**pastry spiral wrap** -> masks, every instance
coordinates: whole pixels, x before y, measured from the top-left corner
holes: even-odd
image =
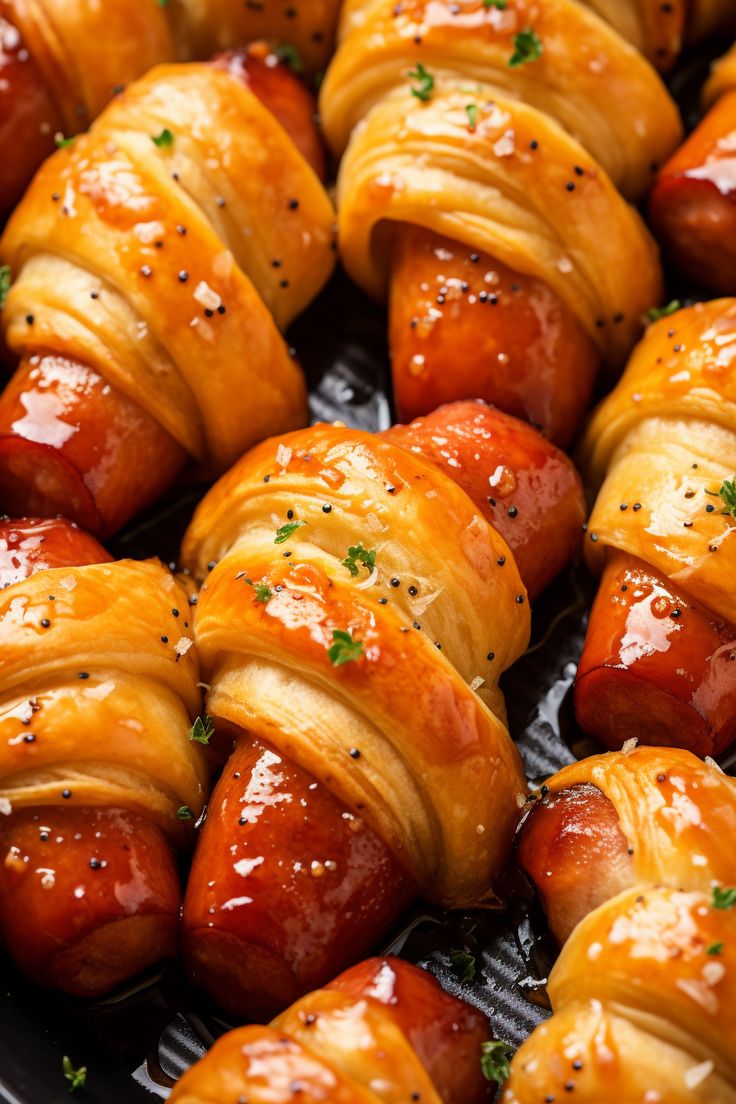
[[[416,967],[394,958],[369,960],[344,973],[323,989],[308,994],[268,1025],[238,1028],[219,1039],[208,1054],[190,1069],[175,1086],[171,1098],[177,1104],[226,1104],[236,1092],[253,1103],[289,1101],[295,1092],[308,1104],[327,1099],[344,1104],[375,1104],[380,1101],[420,1099],[435,1104],[479,1104],[490,1097],[490,1085],[481,1077],[481,1045],[489,1036],[487,1017],[462,1001],[443,992],[435,980]]]
[[[550,976],[549,990],[554,1016],[537,1030],[517,1053],[503,1098],[506,1104],[521,1104],[573,1091],[576,1099],[601,1101],[644,1100],[731,1102],[736,1098],[736,1072],[733,1056],[736,913],[729,891],[736,878],[736,865],[727,842],[736,825],[736,785],[713,764],[701,764],[688,752],[642,748],[629,753],[599,756],[565,769],[549,781],[522,832],[521,858],[543,894],[547,910],[565,909],[566,880],[577,876],[582,894],[590,891],[589,912],[577,902],[567,908],[582,911]],[[586,863],[585,854],[597,832],[601,800],[616,824],[621,841]],[[628,876],[613,875],[616,849],[630,862]],[[544,876],[552,862],[551,880]]]
[[[201,579],[210,561],[218,561],[200,593],[195,630],[209,690],[208,713],[275,744],[361,814],[409,869],[424,894],[451,906],[482,900],[506,849],[516,818],[516,798],[523,788],[518,758],[508,738],[498,676],[524,650],[530,630],[524,588],[505,542],[479,515],[472,501],[450,480],[420,458],[360,431],[320,426],[257,446],[232,469],[203,501],[184,540],[184,563]],[[341,565],[348,548],[360,542],[375,549],[375,580],[367,589]],[[334,633],[347,631],[364,644],[359,660],[334,668],[328,656]],[[284,548],[274,538],[289,515],[301,522]],[[270,588],[269,601],[259,602],[246,578]],[[483,669],[485,681],[477,692],[468,686]],[[493,611],[493,626],[477,615],[479,608]],[[438,507],[446,524],[436,533]],[[410,626],[421,615],[421,633]],[[379,601],[393,591],[391,604]]]
[[[682,272],[699,285],[705,285],[722,294],[733,294],[736,290],[736,248],[733,243],[736,235],[736,160],[734,156],[732,135],[736,126],[736,47],[715,63],[703,91],[703,105],[707,110],[704,118],[662,168],[650,196],[649,211],[652,226],[666,253]]]
[[[295,427],[306,419],[306,393],[301,374],[280,332],[319,290],[334,266],[332,207],[307,157],[313,154],[309,98],[289,72],[254,47],[207,65],[164,66],[132,85],[98,118],[92,129],[46,162],[7,226],[0,253],[15,277],[2,312],[6,341],[22,363],[0,402],[0,483],[5,504],[47,515],[62,511],[95,532],[111,532],[171,483],[188,454],[212,471],[221,470],[253,442],[278,429]]]
[[[677,58],[684,44],[692,45],[717,32],[722,32],[736,25],[736,15],[730,0],[674,0],[665,4],[657,0],[585,0],[586,4],[610,24],[661,70],[667,70]]]
[[[224,477],[200,506],[184,543],[184,560],[203,583],[197,608],[197,637],[203,650],[210,710],[224,751],[230,736],[234,747],[211,798],[195,854],[184,906],[184,953],[190,976],[238,1016],[268,1015],[326,981],[369,950],[419,890],[447,904],[486,900],[517,816],[516,798],[523,783],[517,757],[505,731],[498,675],[523,649],[529,628],[523,580],[535,594],[571,555],[579,540],[583,509],[580,482],[568,458],[530,427],[479,402],[455,403],[377,436],[325,425],[259,446]],[[546,550],[541,574],[539,548]]]
[[[582,461],[593,488],[600,487],[588,526],[587,559],[594,571],[605,571],[578,674],[578,712],[584,727],[589,727],[611,747],[634,735],[646,742],[678,742],[702,754],[716,754],[734,738],[735,679],[730,660],[736,635],[736,538],[727,502],[718,494],[736,471],[736,430],[731,358],[735,338],[736,302],[721,300],[691,306],[652,323],[619,384],[595,413],[583,442]],[[661,689],[659,704],[643,712],[645,687]],[[604,678],[612,691],[606,709],[602,709],[600,691]],[[589,677],[599,688],[583,703],[584,683]],[[617,677],[622,691],[613,689]]]
[[[123,0],[107,0],[104,5],[88,0],[4,0],[0,5],[0,16],[16,28],[51,92],[54,104],[61,116],[64,134],[74,134],[87,127],[107,103],[117,87],[126,85],[157,64],[173,59],[173,44],[165,8],[154,0],[144,0],[132,5]]]
[[[15,275],[3,312],[8,347],[21,356],[44,350],[72,356],[91,366],[150,414],[194,457],[222,469],[252,443],[277,427],[291,428],[305,417],[304,384],[279,332],[319,289],[331,270],[332,212],[316,176],[272,116],[247,89],[226,72],[204,65],[159,67],[126,90],[70,148],[58,151],[41,169],[4,233],[0,253]],[[173,136],[171,146],[158,148],[151,140],[167,127]],[[289,212],[290,198],[298,196],[299,208]],[[271,263],[276,256],[283,262],[277,271]]]
[[[249,4],[232,0],[170,0],[170,21],[177,44],[177,56],[183,60],[204,58],[218,50],[238,47],[258,39],[287,43],[297,50],[300,63],[311,73],[315,73],[327,63],[333,45],[335,28],[341,0],[296,0],[258,0]]]
[[[4,157],[0,170],[0,211],[5,215],[20,197],[43,158],[53,151],[55,137],[73,135],[87,128],[113,95],[156,65],[167,62],[204,60],[217,50],[239,48],[259,39],[284,43],[295,69],[314,72],[325,64],[333,42],[339,0],[309,0],[303,6],[283,0],[163,0],[106,0],[105,5],[91,0],[2,0],[0,7],[0,147]]]
[[[341,166],[338,197],[342,257],[352,277],[375,296],[383,295],[388,277],[386,241],[376,234],[383,221],[415,223],[480,249],[523,273],[544,279],[580,320],[590,336],[614,362],[622,359],[636,335],[641,311],[659,299],[661,285],[656,255],[638,216],[617,195],[615,183],[634,197],[645,189],[651,163],[673,147],[681,131],[675,107],[651,69],[617,35],[578,4],[564,0],[543,6],[516,0],[503,10],[474,4],[457,14],[451,5],[395,5],[373,2],[353,7],[343,39],[321,90],[321,107],[327,138],[338,153],[353,134]],[[514,35],[531,24],[542,42],[543,54],[531,64],[509,67]],[[434,90],[424,103],[413,96],[407,74],[419,61],[435,75]],[[580,51],[605,58],[604,78],[594,65],[580,65]],[[582,169],[573,193],[565,188],[575,165]],[[466,114],[469,100],[477,107],[474,121]],[[611,80],[617,85],[612,111]],[[602,225],[617,230],[601,236]]]
[[[66,522],[33,520],[0,524],[0,787],[0,854],[0,936],[22,969],[38,982],[85,996],[98,995],[176,949],[180,890],[172,852],[191,842],[191,822],[203,808],[208,770],[202,748],[189,738],[191,719],[199,711],[198,666],[192,640],[187,593],[157,561],[109,563],[105,550]]]
[[[724,504],[705,492],[718,490],[736,469],[736,396],[730,362],[736,337],[736,301],[717,300],[688,307],[652,324],[639,344],[619,385],[595,412],[583,442],[581,460],[593,487],[601,487],[588,525],[587,558],[592,568],[600,570],[607,547],[620,548],[652,565],[712,609],[736,622],[736,535],[721,509]],[[620,504],[637,502],[642,508],[621,510]]]
[[[13,808],[74,803],[128,808],[154,821],[174,840],[185,841],[189,829],[175,816],[180,806],[201,810],[205,794],[206,772],[200,749],[187,738],[191,717],[198,713],[197,665],[191,639],[182,625],[188,614],[187,595],[157,562],[121,561],[115,564],[45,570],[0,592],[0,618],[2,641],[2,702],[0,728],[9,738],[0,740],[0,796]],[[31,744],[12,741],[31,697],[38,707],[33,723],[36,740]],[[80,671],[89,676],[80,682]]]

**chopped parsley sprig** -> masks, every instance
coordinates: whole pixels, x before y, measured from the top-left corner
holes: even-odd
[[[158,135],[151,135],[151,140],[156,147],[160,148],[168,148],[174,145],[174,135],[170,129],[165,126]]]
[[[290,43],[281,43],[276,45],[273,51],[276,56],[294,73],[299,75],[304,73],[304,64],[296,47]]]
[[[510,1071],[510,1059],[514,1052],[514,1048],[508,1043],[501,1040],[490,1040],[481,1044],[481,1069],[485,1079],[501,1084],[508,1079]]]
[[[327,649],[328,658],[333,666],[337,667],[359,659],[363,653],[363,643],[353,639],[351,632],[340,630],[334,630],[332,634],[333,644]]]
[[[736,518],[736,475],[733,479],[724,481],[718,491],[705,490],[706,494],[712,497],[720,497],[725,507],[720,513]]]
[[[76,1069],[72,1064],[71,1059],[65,1055],[62,1060],[62,1069],[63,1075],[69,1083],[69,1092],[73,1092],[77,1089],[85,1086],[87,1075],[87,1066],[82,1066]]]
[[[347,557],[342,561],[342,565],[347,568],[353,578],[358,576],[360,567],[366,568],[370,573],[375,566],[376,550],[366,550],[361,543],[357,545],[348,547]]]
[[[4,306],[7,295],[11,285],[12,279],[10,266],[6,265],[2,265],[0,268],[0,309]]]
[[[305,521],[291,521],[280,527],[276,532],[276,536],[273,543],[278,545],[284,543],[296,530],[305,525]]]
[[[196,718],[189,732],[189,739],[194,742],[208,745],[215,732],[214,721],[206,714]]]
[[[677,299],[673,299],[663,307],[652,307],[647,312],[647,320],[652,323],[662,318],[670,315],[681,309],[682,305],[681,301]]]
[[[712,895],[711,906],[716,909],[724,910],[733,908],[736,904],[736,887],[714,886],[712,890]]]
[[[509,67],[515,67],[538,60],[543,55],[543,44],[540,38],[533,28],[527,26],[521,31],[514,35],[512,39],[514,51],[507,63]]]
[[[459,980],[462,982],[472,981],[476,975],[477,969],[475,956],[464,949],[453,949],[449,951],[449,958],[458,975]]]
[[[428,102],[431,98],[435,84],[435,78],[426,68],[421,62],[417,64],[415,69],[408,71],[407,76],[416,83],[412,84],[410,91],[413,96],[423,102]]]

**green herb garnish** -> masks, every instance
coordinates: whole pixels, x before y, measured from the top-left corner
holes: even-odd
[[[278,529],[274,540],[274,544],[282,544],[299,528],[301,527],[306,523],[303,521],[293,521],[285,524]]]
[[[265,603],[269,601],[272,596],[272,592],[269,586],[261,582],[255,583],[250,578],[245,578],[245,583],[254,589],[255,597],[258,602]]]
[[[669,303],[662,307],[656,307],[650,308],[647,312],[647,319],[651,324],[661,318],[669,316],[683,307],[681,301],[677,299],[673,299]]]
[[[190,807],[185,805],[178,809],[176,815],[178,819],[183,820],[189,820],[194,819],[194,815]]]
[[[507,63],[509,67],[516,67],[539,59],[543,52],[543,44],[536,32],[531,27],[527,27],[512,37],[514,52]]]
[[[508,6],[507,0],[483,0],[483,7],[487,9],[494,8],[501,10],[506,10]]]
[[[715,956],[721,954],[724,946],[723,942],[716,942],[706,947],[706,954],[711,956]]]
[[[468,125],[470,130],[474,132],[476,130],[477,122],[477,116],[478,110],[477,105],[473,104],[466,105],[466,111],[468,118]]]
[[[159,148],[167,148],[172,146],[174,142],[174,135],[169,128],[163,128],[157,136],[151,135],[151,141]]]
[[[354,641],[350,632],[335,629],[332,634],[333,643],[329,648],[327,654],[332,666],[340,666],[346,663],[358,660],[363,653],[363,641]]]
[[[72,1064],[69,1056],[64,1056],[62,1060],[62,1067],[63,1075],[69,1082],[69,1092],[73,1092],[77,1089],[85,1086],[87,1074],[87,1067],[83,1066],[75,1069]]]
[[[211,718],[207,714],[196,717],[189,734],[189,740],[207,745],[212,737],[215,733],[215,727]]]
[[[711,491],[706,489],[705,493],[710,496],[715,497],[720,497],[725,507],[720,513],[731,516],[736,518],[736,476],[731,480],[724,480],[718,491]]]
[[[509,1061],[515,1050],[509,1043],[498,1040],[492,1040],[481,1043],[481,1069],[485,1079],[501,1084],[508,1079],[510,1070]]]
[[[56,134],[54,140],[57,148],[68,148],[73,144],[76,138],[76,135],[66,137],[61,134]]]
[[[472,981],[476,975],[476,961],[474,955],[462,949],[453,949],[449,951],[449,957],[452,964],[458,973],[459,980],[463,982]]]
[[[11,271],[10,266],[4,265],[0,267],[0,308],[3,307],[12,282],[11,277]]]
[[[713,886],[711,906],[717,909],[729,909],[736,905],[736,887]]]
[[[304,71],[304,64],[296,47],[290,43],[282,43],[275,46],[273,51],[278,58],[295,74],[302,74]]]
[[[426,102],[430,100],[434,88],[435,82],[434,76],[428,71],[422,63],[418,63],[415,69],[409,71],[407,75],[410,79],[417,82],[416,85],[412,85],[411,90],[411,94],[422,102]]]
[[[349,546],[347,556],[342,562],[343,566],[348,569],[352,577],[357,577],[359,573],[359,565],[366,568],[370,573],[375,566],[376,550],[366,550],[360,543],[358,546]]]

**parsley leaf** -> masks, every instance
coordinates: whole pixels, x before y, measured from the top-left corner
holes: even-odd
[[[661,318],[669,316],[682,308],[682,304],[680,300],[674,299],[662,307],[656,307],[650,308],[647,312],[647,319],[651,324]]]
[[[261,582],[255,583],[250,579],[246,577],[245,581],[247,585],[253,587],[256,599],[258,602],[265,603],[269,601],[272,596],[272,592],[269,586]]]
[[[466,111],[468,118],[468,124],[469,128],[473,133],[476,129],[477,123],[477,117],[478,109],[476,104],[468,104],[466,107]]]
[[[187,806],[181,806],[177,811],[176,815],[178,819],[183,820],[188,820],[195,819],[192,810]]]
[[[87,1067],[83,1066],[75,1069],[72,1064],[71,1060],[68,1056],[64,1056],[62,1060],[62,1066],[63,1076],[70,1082],[69,1087],[69,1092],[73,1092],[78,1088],[84,1087],[86,1083],[87,1071]]]
[[[375,566],[376,550],[366,550],[360,543],[358,546],[349,546],[347,557],[342,561],[342,565],[348,569],[352,577],[357,577],[359,573],[359,565],[365,567],[370,573]]]
[[[167,148],[172,146],[174,142],[174,135],[169,128],[163,128],[157,136],[151,135],[151,141],[159,148]]]
[[[339,630],[332,630],[333,643],[328,649],[328,657],[332,665],[337,667],[349,662],[358,660],[363,653],[363,641],[354,641],[350,632]]]
[[[495,8],[501,10],[506,10],[508,6],[507,0],[483,0],[483,5],[485,9]]]
[[[304,71],[304,64],[296,47],[290,43],[281,43],[276,46],[273,51],[276,56],[295,74],[302,74]]]
[[[156,0],[158,6],[162,8],[166,8],[169,4],[169,0]]]
[[[509,1043],[498,1040],[492,1040],[481,1043],[481,1069],[485,1079],[501,1084],[508,1079],[510,1071],[509,1061],[514,1052],[514,1048]]]
[[[415,69],[408,72],[407,76],[418,84],[411,86],[411,94],[422,102],[426,102],[430,100],[435,84],[435,78],[425,67],[422,63],[418,63]]]
[[[4,265],[0,267],[0,308],[3,307],[12,282],[10,266]]]
[[[508,67],[516,67],[539,59],[543,52],[543,43],[532,27],[527,27],[513,36],[512,41],[515,49],[508,62]]]
[[[301,527],[306,523],[303,521],[293,521],[285,524],[278,529],[274,540],[274,544],[282,544],[299,528]]]
[[[57,133],[54,138],[55,144],[57,148],[68,148],[73,144],[76,138],[76,135],[65,137],[62,133]]]
[[[476,961],[474,955],[464,950],[458,949],[453,949],[449,951],[449,957],[452,964],[458,972],[459,981],[465,982],[473,980],[476,975]]]
[[[717,492],[706,490],[705,493],[713,497],[720,497],[726,508],[720,512],[725,515],[729,515],[736,518],[736,476],[731,480],[725,480]]]
[[[710,956],[718,955],[722,953],[724,945],[723,942],[716,942],[706,947],[706,954]]]
[[[215,733],[215,727],[211,718],[206,714],[202,717],[198,716],[195,720],[189,733],[189,740],[207,745],[212,737]]]
[[[736,887],[732,887],[714,886],[712,892],[711,907],[722,910],[733,908],[736,904]]]

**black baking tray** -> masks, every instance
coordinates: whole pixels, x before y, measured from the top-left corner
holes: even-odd
[[[12,1104],[59,1104],[70,1099],[61,1060],[68,1054],[75,1066],[88,1066],[87,1084],[74,1095],[90,1104],[136,1104],[165,1098],[177,1077],[224,1031],[233,1025],[203,993],[193,990],[175,965],[167,965],[104,1000],[90,1003],[48,992],[29,984],[7,959],[0,959],[0,1100]],[[448,990],[471,1001],[488,1013],[495,1035],[517,1047],[548,1014],[545,981],[556,952],[538,906],[521,876],[510,866],[503,885],[505,904],[498,909],[448,914],[420,903],[401,919],[377,951],[399,954],[430,969]],[[511,732],[524,758],[530,784],[540,781],[574,759],[600,750],[575,727],[569,696],[594,588],[582,565],[574,564],[556,579],[534,607],[532,642],[526,654],[503,678]],[[369,431],[384,428],[392,422],[384,315],[339,273],[288,335],[308,375],[312,416],[316,420],[338,420]],[[182,484],[153,510],[135,522],[109,547],[116,556],[157,556],[174,564],[184,529],[205,487]],[[722,41],[684,61],[671,82],[688,126],[697,119],[697,94],[710,60],[729,45]],[[476,977],[462,981],[450,955],[453,950],[468,950],[476,959]],[[733,770],[736,758],[733,753],[721,765]]]

